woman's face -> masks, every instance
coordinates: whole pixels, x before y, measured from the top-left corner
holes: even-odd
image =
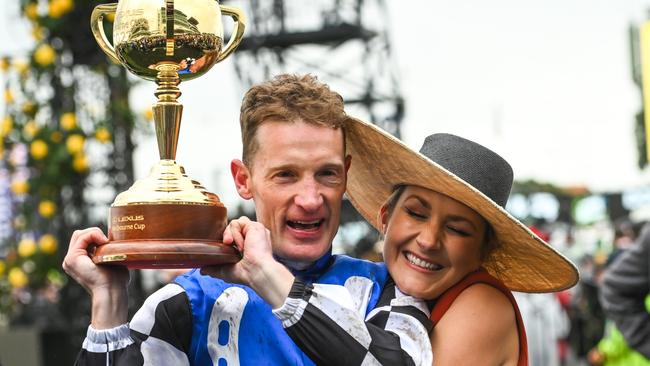
[[[384,250],[384,259],[390,273],[401,291],[412,296],[425,299],[433,299],[458,282],[467,274],[477,269],[481,263],[481,249],[485,236],[486,224],[483,218],[471,208],[447,196],[431,190],[415,186],[406,186],[392,210],[383,208],[381,214],[385,237]]]

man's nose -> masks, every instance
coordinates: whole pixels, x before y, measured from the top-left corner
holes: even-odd
[[[295,195],[295,204],[305,210],[309,212],[317,210],[322,206],[323,202],[323,197],[317,182],[313,181],[309,181],[302,185],[299,192]]]

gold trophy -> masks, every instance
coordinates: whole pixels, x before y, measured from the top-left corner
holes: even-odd
[[[183,169],[175,160],[183,106],[176,100],[181,94],[178,88],[179,81],[192,79],[202,75],[233,52],[242,40],[246,20],[240,9],[221,5],[216,0],[120,0],[120,2],[96,6],[91,14],[91,29],[100,47],[115,62],[121,64],[137,76],[155,81],[158,86],[154,94],[159,100],[152,106],[160,160],[152,169],[148,177],[138,181],[128,190],[119,194],[109,210],[108,243],[95,248],[91,253],[94,263],[126,265],[131,268],[189,268],[212,264],[231,263],[240,259],[239,253],[232,247],[221,243],[223,231],[227,223],[227,212],[217,195],[209,192],[197,182],[188,178]],[[222,14],[232,17],[234,24],[233,35],[224,47],[223,40]],[[109,42],[104,31],[103,18],[109,14],[114,15],[113,44]]]

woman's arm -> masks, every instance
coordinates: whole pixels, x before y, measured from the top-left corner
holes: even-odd
[[[435,327],[430,336],[433,353],[433,364],[437,366],[487,365],[517,365],[519,346],[518,334],[514,310],[511,304],[504,294],[489,285],[481,284],[476,284],[469,287],[458,296],[449,309]]]
[[[353,296],[370,293],[354,285],[341,286],[318,284],[305,284],[296,279],[289,297],[282,308],[273,311],[281,321],[286,331],[298,346],[318,365],[431,365],[432,357],[428,336],[430,328],[429,312],[424,302],[400,293],[391,281],[384,289],[384,295],[377,306],[364,321],[365,309],[355,309]]]

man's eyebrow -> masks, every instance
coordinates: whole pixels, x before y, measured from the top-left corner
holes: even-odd
[[[296,165],[291,163],[284,163],[286,164],[281,164],[269,167],[269,170],[277,171],[278,170],[295,169],[296,167]]]
[[[330,163],[326,163],[319,167],[319,170],[326,169],[332,169],[339,170],[343,170],[344,166],[342,163],[334,162]]]

